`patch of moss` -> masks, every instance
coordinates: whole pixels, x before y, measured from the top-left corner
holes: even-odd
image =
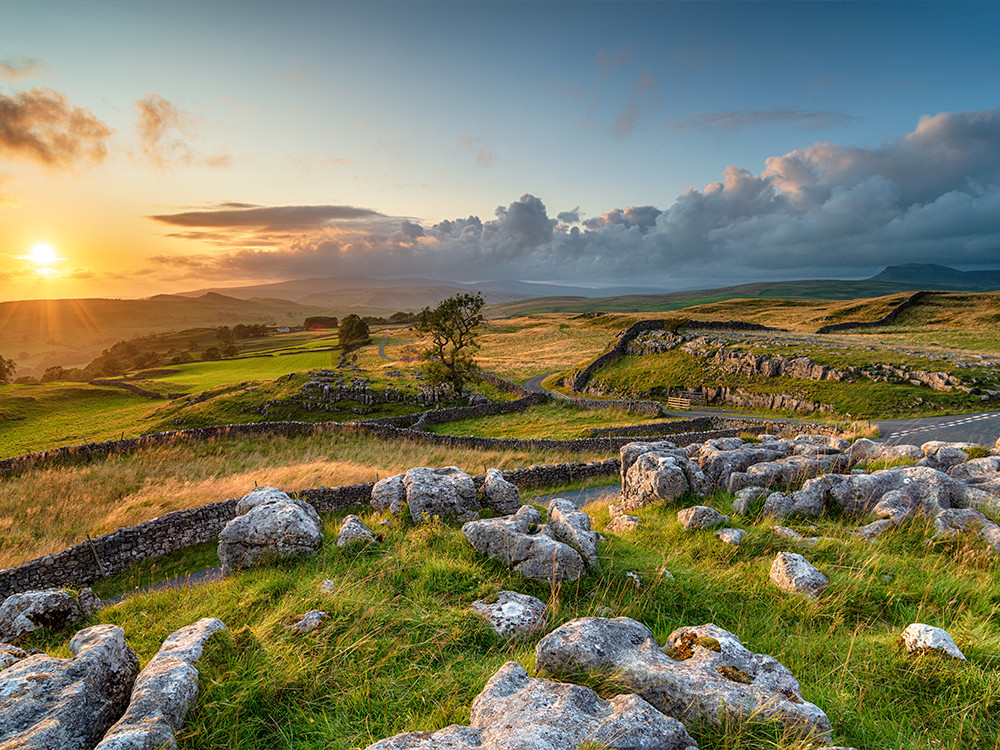
[[[749,684],[753,682],[753,678],[747,673],[734,667],[723,665],[718,667],[717,668],[717,672],[724,677],[730,680],[744,684]]]
[[[694,645],[700,646],[706,649],[721,653],[721,645],[715,638],[699,636],[693,632],[688,632],[681,636],[667,655],[676,661],[683,661],[692,658]]]

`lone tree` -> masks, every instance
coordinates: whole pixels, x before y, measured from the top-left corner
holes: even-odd
[[[0,355],[0,384],[6,384],[11,382],[16,368],[16,363],[11,359],[7,359]]]
[[[472,358],[472,350],[479,348],[476,338],[479,328],[484,320],[482,309],[485,303],[481,293],[471,294],[459,294],[442,301],[434,310],[426,306],[418,316],[415,327],[417,331],[432,334],[431,346],[424,351],[423,355],[426,362],[426,375],[431,383],[450,383],[456,393],[461,394],[465,385],[480,369]]]
[[[340,346],[346,351],[352,348],[368,343],[370,340],[370,335],[368,323],[355,314],[348,314],[341,322],[338,333]]]

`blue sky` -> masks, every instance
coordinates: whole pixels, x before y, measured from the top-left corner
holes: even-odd
[[[893,262],[943,262],[964,268],[1000,267],[1000,44],[1000,5],[993,3],[875,2],[246,3],[58,2],[6,0],[0,46],[0,298],[84,295],[129,296],[203,285],[350,273],[654,284],[670,289],[773,278],[860,277]],[[40,242],[55,248],[56,262],[31,253]]]

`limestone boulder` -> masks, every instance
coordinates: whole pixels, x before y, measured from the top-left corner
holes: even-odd
[[[746,472],[752,465],[776,461],[787,456],[787,452],[779,450],[773,444],[767,447],[749,444],[727,450],[729,443],[726,443],[721,440],[709,441],[703,445],[699,453],[698,462],[709,484],[711,489],[725,489],[729,487],[730,476],[734,473]]]
[[[619,505],[613,504],[609,505],[610,522],[605,527],[607,532],[617,534],[626,534],[636,530],[640,525],[640,520],[638,517],[626,514]]]
[[[721,514],[716,510],[708,506],[693,506],[679,511],[677,515],[677,519],[681,526],[688,530],[694,530],[710,528],[722,524],[727,523],[731,520],[729,516]]]
[[[704,476],[697,464],[681,452],[675,450],[657,449],[640,454],[632,460],[627,471],[624,471],[624,477],[619,505],[624,509],[634,509],[659,501],[672,502],[686,493],[706,494],[709,489]]]
[[[496,633],[501,636],[514,638],[530,636],[544,629],[547,612],[546,605],[537,598],[511,591],[499,591],[495,602],[475,601],[470,607],[485,619]]]
[[[952,467],[949,473],[955,479],[969,483],[1000,482],[1000,456],[991,455],[986,457],[971,460]]]
[[[759,463],[749,466],[745,472],[733,472],[728,477],[728,491],[734,494],[746,487],[763,486],[768,487],[778,485],[798,485],[808,479],[825,474],[847,471],[850,467],[851,457],[843,453],[812,453],[795,455],[773,461]]]
[[[367,750],[512,750],[576,750],[585,746],[625,750],[697,750],[695,742],[678,720],[663,715],[643,699],[635,695],[620,695],[605,701],[587,687],[530,677],[518,663],[508,662],[491,678],[472,704],[469,727],[453,725],[436,732],[415,732],[403,734],[370,745]]]
[[[753,507],[757,502],[771,494],[771,490],[765,487],[757,486],[750,486],[742,489],[735,493],[734,499],[732,503],[732,510],[735,515],[744,516],[750,514]]]
[[[166,639],[157,653],[136,678],[128,707],[124,715],[108,731],[95,750],[154,750],[178,747],[174,736],[181,728],[198,695],[198,672],[194,665],[200,658],[205,644],[215,633],[225,629],[225,625],[217,618],[205,618],[176,631]]]
[[[406,492],[406,497],[411,516],[414,522],[418,523],[429,520],[435,516],[465,520],[475,516],[477,511],[481,508],[472,478],[458,467],[451,466],[436,469],[425,467],[409,469],[404,475],[403,482]]]
[[[811,598],[816,598],[824,591],[829,584],[829,579],[802,556],[796,553],[784,552],[779,552],[774,561],[770,570],[770,580],[779,588],[788,593],[801,594]]]
[[[620,459],[620,474],[622,483],[624,484],[628,471],[640,455],[652,452],[658,452],[668,455],[675,455],[687,458],[688,454],[684,449],[680,449],[671,441],[657,441],[655,442],[633,442],[626,444],[619,449]]]
[[[302,556],[314,553],[323,541],[322,523],[314,508],[307,503],[284,496],[283,498],[273,493],[263,499],[256,498],[251,502],[238,505],[237,510],[248,508],[246,512],[231,520],[219,534],[218,553],[224,575],[277,559]]]
[[[17,640],[25,635],[41,628],[62,628],[71,626],[86,618],[102,606],[102,602],[89,587],[78,592],[64,588],[62,589],[32,590],[8,596],[0,606],[0,641]]]
[[[344,518],[339,529],[336,541],[337,547],[344,547],[353,543],[368,544],[375,543],[376,541],[371,531],[357,515],[351,514]]]
[[[95,747],[108,729],[125,711],[139,667],[138,657],[125,641],[123,629],[112,625],[97,625],[78,632],[68,643],[72,658],[62,659],[40,654],[27,657],[0,672],[0,748],[57,748],[69,750],[83,750]]]
[[[526,577],[555,583],[564,580],[576,580],[585,574],[586,567],[580,553],[568,545],[555,539],[551,532],[542,522],[540,513],[532,506],[524,505],[515,515],[498,518],[465,522],[461,532],[478,552],[503,563]]]
[[[829,739],[830,721],[818,707],[803,700],[798,683],[786,668],[770,656],[752,653],[744,647],[737,636],[711,624],[673,631],[663,649],[658,646],[651,631],[639,622],[625,617],[611,619],[587,617],[570,621],[541,640],[536,647],[536,667],[544,673],[565,678],[583,672],[611,676],[664,713],[684,721],[703,721],[718,725],[724,716],[780,720],[796,733]]]
[[[849,450],[850,442],[845,439],[814,434],[802,434],[791,439],[792,451],[798,455],[835,454]]]
[[[485,480],[481,489],[482,501],[483,505],[501,515],[509,515],[517,512],[521,505],[518,486],[504,479],[503,472],[495,468],[490,468],[486,470]]]
[[[578,552],[589,570],[599,569],[598,550],[601,535],[590,529],[590,516],[576,507],[571,501],[555,497],[547,507],[547,526],[559,541],[567,544]]]
[[[970,508],[963,509],[951,509],[940,512],[934,519],[935,537],[950,536],[961,533],[975,533],[982,537],[996,554],[1000,554],[1000,526],[988,518],[980,511]]]
[[[866,438],[860,438],[850,445],[848,451],[855,462],[888,461],[893,461],[901,459],[908,459],[914,461],[919,461],[925,457],[924,452],[917,446],[908,444],[888,445],[876,442]]]
[[[966,660],[966,658],[955,643],[951,636],[945,630],[922,623],[914,623],[906,627],[900,637],[902,642],[908,651],[912,653],[925,653],[933,651],[941,652],[959,660]]]
[[[374,485],[371,498],[372,507],[381,512],[387,511],[399,516],[407,506],[413,522],[420,523],[438,517],[449,519],[468,520],[475,517],[481,508],[475,484],[469,475],[456,466],[439,468],[419,467],[409,469],[403,474],[381,480]]]
[[[29,656],[28,652],[12,644],[6,643],[0,643],[0,670],[4,669]]]

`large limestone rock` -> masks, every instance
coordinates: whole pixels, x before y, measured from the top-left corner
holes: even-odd
[[[434,516],[464,520],[472,519],[481,507],[473,480],[468,474],[457,467],[452,466],[440,468],[418,467],[410,469],[403,474],[383,479],[372,488],[371,505],[380,512],[388,511],[394,515],[402,514],[404,506],[408,506],[411,517],[415,523],[431,520]]]
[[[544,629],[547,612],[546,605],[537,598],[511,591],[500,591],[495,602],[488,602],[480,600],[473,602],[471,608],[485,619],[499,636],[516,638],[529,636]]]
[[[791,439],[792,451],[797,455],[837,454],[848,450],[850,446],[849,441],[841,438],[812,434],[802,434]]]
[[[569,545],[555,539],[550,529],[543,525],[540,513],[532,506],[524,505],[516,514],[499,518],[471,521],[463,525],[462,532],[476,550],[491,558],[499,560],[524,576],[553,583],[565,580],[578,580],[585,572],[585,564],[580,554]]]
[[[238,515],[224,527],[219,537],[218,553],[224,575],[274,559],[307,555],[316,551],[323,541],[322,523],[315,509],[306,502],[291,499],[287,494],[273,488],[260,488],[242,498],[237,507]]]
[[[638,508],[659,501],[671,502],[686,493],[706,494],[710,489],[703,473],[696,463],[690,459],[685,451],[676,448],[672,443],[629,443],[620,449],[622,468],[622,487],[620,505],[623,510]]]
[[[1000,526],[975,509],[967,508],[945,510],[938,514],[934,520],[935,536],[950,536],[961,533],[975,533],[982,537],[996,554],[1000,554]]]
[[[637,695],[619,695],[606,702],[587,687],[530,677],[518,663],[507,662],[489,681],[472,706],[469,728],[453,725],[437,732],[417,732],[402,734],[370,745],[367,750],[406,750],[418,748],[422,750],[576,750],[587,745],[609,749],[634,750],[698,750],[680,721],[663,715]]]
[[[774,561],[770,570],[770,580],[779,588],[789,593],[802,594],[811,598],[819,596],[829,584],[829,579],[802,556],[796,553],[779,552]]]
[[[744,647],[737,636],[711,624],[678,629],[671,634],[665,647],[659,648],[651,631],[639,622],[628,618],[610,619],[588,617],[571,620],[541,640],[536,648],[536,664],[539,670],[557,677],[568,677],[586,671],[611,676],[666,714],[688,721],[704,721],[716,724],[726,715],[760,719],[779,719],[795,732],[829,740],[830,722],[819,708],[803,700],[798,683],[786,668],[770,656],[752,653]]]
[[[702,445],[698,454],[698,462],[712,489],[728,489],[730,477],[733,473],[746,472],[752,465],[776,461],[787,456],[787,451],[782,444],[774,443],[758,445],[745,444],[738,438],[711,440]]]
[[[850,455],[839,453],[821,453],[817,452],[790,456],[773,461],[758,463],[750,466],[744,472],[732,472],[728,479],[728,491],[734,494],[745,488],[754,486],[797,485],[808,479],[825,474],[847,471],[850,467],[851,459]]]
[[[33,590],[8,596],[0,607],[0,641],[15,640],[40,628],[61,628],[74,625],[89,616],[101,607],[101,601],[90,588],[85,588],[78,593],[64,588],[62,589]]]
[[[175,733],[180,730],[189,711],[198,696],[198,671],[192,664],[200,659],[204,645],[214,633],[226,628],[218,618],[204,618],[176,631],[166,639],[157,653],[139,674],[132,690],[130,703],[124,715],[108,731],[95,750],[157,750],[161,748],[177,748]]]
[[[876,442],[866,438],[860,438],[852,444],[848,450],[855,462],[886,461],[893,461],[901,459],[909,459],[913,461],[918,461],[924,458],[924,452],[917,446],[908,444],[888,445]]]
[[[68,644],[73,658],[61,659],[41,654],[27,657],[0,672],[0,746],[7,750],[17,750],[58,748],[62,750],[88,750],[95,747],[107,730],[125,711],[139,665],[137,656],[125,642],[123,629],[112,625],[99,625],[79,631]]]
[[[915,653],[926,653],[932,651],[938,651],[961,660],[967,659],[957,646],[951,636],[943,629],[920,623],[914,623],[905,628],[900,637],[908,652]]]
[[[495,468],[489,468],[486,472],[485,478],[481,491],[483,504],[500,515],[509,515],[517,512],[521,505],[518,487],[504,478],[502,472]]]
[[[598,550],[601,535],[591,529],[589,515],[577,508],[571,501],[560,498],[554,498],[547,507],[548,527],[556,538],[579,552],[589,570],[599,569]]]

